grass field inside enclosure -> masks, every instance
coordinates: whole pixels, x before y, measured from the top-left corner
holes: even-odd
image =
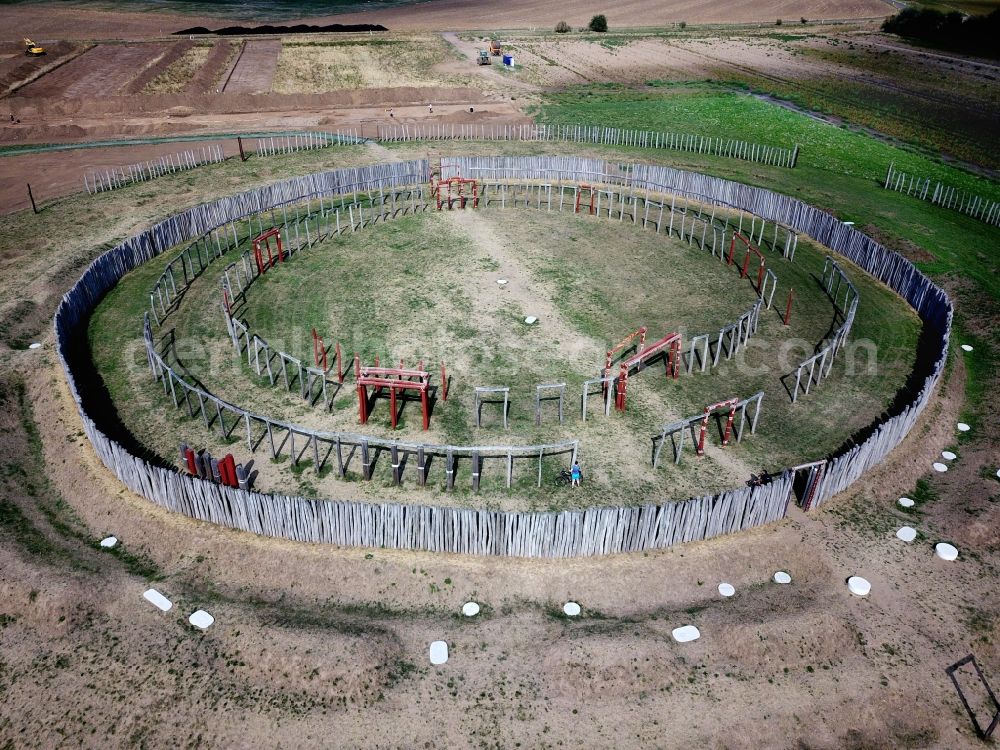
[[[774,308],[764,311],[750,346],[716,368],[667,380],[660,362],[629,378],[627,413],[603,417],[599,393],[592,397],[586,423],[579,420],[582,381],[598,376],[606,349],[642,324],[648,326],[648,344],[675,330],[685,335],[716,332],[749,309],[758,296],[738,269],[674,236],[583,214],[492,207],[408,215],[331,238],[304,250],[253,283],[236,314],[273,346],[312,364],[311,328],[315,327],[330,347],[339,340],[349,367],[355,350],[370,364],[376,354],[384,365],[424,363],[435,376],[443,359],[452,382],[447,400],[434,403],[430,431],[421,432],[419,402],[405,405],[398,430],[390,431],[388,401],[379,399],[367,426],[360,426],[352,373],[334,399],[330,413],[259,377],[234,354],[221,311],[220,280],[223,267],[237,257],[234,249],[195,280],[160,333],[174,332],[179,359],[193,381],[226,400],[282,420],[312,428],[451,445],[529,445],[578,439],[587,481],[579,491],[556,487],[552,479],[567,458],[545,458],[542,490],[536,489],[537,463],[517,461],[512,489],[505,488],[505,459],[486,460],[480,494],[472,495],[468,461],[459,464],[454,493],[443,492],[443,470],[431,468],[429,487],[417,488],[411,477],[400,489],[390,486],[389,460],[377,461],[373,482],[344,483],[328,465],[317,477],[307,456],[295,467],[286,456],[273,463],[262,446],[256,453],[260,489],[317,497],[377,499],[535,510],[663,502],[737,486],[763,467],[773,470],[824,456],[875,420],[893,399],[914,367],[920,323],[902,300],[846,262],[843,266],[862,297],[849,347],[836,361],[831,376],[793,405],[780,379],[836,328],[833,305],[819,284],[826,252],[803,237],[791,262],[765,247],[767,262],[779,278]],[[98,308],[90,326],[90,343],[95,365],[128,432],[172,465],[180,441],[249,460],[245,441],[221,442],[217,433],[178,410],[149,375],[141,342],[141,321],[153,285],[175,250],[127,275]],[[689,439],[680,464],[674,466],[668,446],[655,473],[650,466],[654,439],[662,425],[700,413],[706,404],[732,397],[744,398],[765,391],[758,433],[722,449],[714,422],[703,459],[695,456]],[[499,405],[484,405],[482,427],[474,427],[473,387],[510,386],[510,429],[503,430]],[[565,423],[558,425],[555,402],[544,403],[541,426],[534,422],[536,384],[566,382]],[[780,319],[789,286],[797,291],[789,328]],[[531,327],[523,322],[530,314],[540,321]]]

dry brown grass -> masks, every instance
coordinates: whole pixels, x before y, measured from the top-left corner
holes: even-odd
[[[272,87],[274,93],[316,93],[357,88],[384,88],[406,86],[462,85],[468,83],[467,78],[434,71],[435,66],[447,59],[448,52],[445,44],[437,35],[394,41],[377,40],[370,42],[320,44],[316,43],[286,43],[282,49]]]
[[[177,60],[145,87],[142,93],[149,94],[179,93],[183,91],[197,72],[207,60],[212,47],[206,46],[197,46],[188,50]]]

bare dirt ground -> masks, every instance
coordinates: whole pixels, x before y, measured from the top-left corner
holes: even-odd
[[[0,160],[3,174],[24,176],[23,181],[12,178],[0,181],[0,202],[4,214],[31,208],[26,183],[30,183],[38,205],[43,206],[53,200],[83,190],[83,177],[93,171],[101,171],[156,159],[186,150],[198,150],[205,146],[220,144],[228,156],[238,156],[238,146],[235,139],[207,139],[136,146],[102,147],[9,156]],[[154,183],[147,183],[150,190],[155,190]]]
[[[249,40],[245,45],[228,80],[222,87],[222,92],[239,93],[266,93],[270,90],[282,44],[280,40]]]
[[[372,747],[648,747],[972,747],[977,743],[943,668],[973,649],[989,676],[996,675],[998,627],[989,603],[997,575],[995,543],[976,534],[998,518],[988,481],[974,478],[974,457],[964,455],[956,470],[969,495],[965,510],[940,500],[924,506],[916,517],[897,510],[894,499],[950,439],[961,387],[960,366],[942,397],[893,459],[830,508],[740,536],[639,556],[543,562],[309,547],[233,533],[158,511],[127,494],[94,460],[49,354],[22,354],[16,365],[24,367],[28,356],[47,358],[51,378],[36,379],[28,392],[41,433],[52,491],[62,492],[93,539],[113,532],[159,573],[155,586],[176,601],[176,610],[164,616],[140,598],[144,586],[123,563],[46,528],[44,515],[28,503],[25,510],[77,569],[35,563],[15,541],[0,536],[0,610],[4,617],[0,736],[24,747],[93,744],[218,747],[231,744]],[[964,551],[958,563],[935,559],[930,545],[939,538],[955,540]],[[218,622],[204,635],[186,626],[186,615],[199,606],[210,610]],[[443,668],[427,666],[428,642],[448,640],[452,658]],[[689,622],[701,628],[702,639],[685,647],[671,641],[670,629]],[[866,600],[848,595],[844,579],[862,573],[875,587]],[[897,526],[915,521],[925,536],[910,546],[893,538]],[[583,603],[584,616],[574,623],[553,614],[569,598]],[[455,613],[468,598],[486,605],[480,618],[466,622]],[[724,579],[738,588],[734,600],[719,599],[714,587]],[[789,570],[794,582],[785,588],[769,582],[774,570]],[[4,409],[4,428],[17,421],[17,409]]]
[[[167,45],[155,44],[140,44],[136,45],[98,45],[61,67],[25,87],[22,91],[22,96],[40,97],[92,98],[116,93],[147,67],[155,63],[168,49]]]
[[[22,322],[46,344],[41,352],[0,351],[0,747],[516,747],[981,747],[943,668],[973,652],[996,690],[1000,680],[1000,622],[996,600],[1000,512],[997,450],[990,424],[966,444],[948,474],[928,477],[932,493],[911,513],[894,504],[954,439],[965,374],[961,360],[909,439],[888,460],[826,508],[754,532],[644,555],[569,561],[500,560],[298,545],[224,530],[160,511],[122,489],[90,451],[51,350],[48,320],[57,299],[99,248],[171,210],[212,196],[176,180],[125,207],[112,196],[68,217],[77,229],[65,239],[30,229],[48,215],[22,217],[26,231],[0,239],[4,304],[26,289],[33,301]],[[215,109],[190,100],[149,107],[54,110],[0,136],[2,143],[84,138],[117,132],[182,132],[188,129],[335,127],[348,122],[372,128],[393,100],[397,117],[424,118],[429,97],[442,117],[465,118],[466,101],[439,105],[447,91],[429,91],[397,100],[385,92],[306,106],[278,102],[247,117],[261,102],[249,98]],[[536,72],[516,90],[591,80],[593,67],[615,80],[702,74],[721,61],[786,79],[817,64],[839,71],[843,64],[751,45],[642,42],[618,56],[602,48],[591,58],[576,41],[566,43],[567,66],[549,65],[527,42],[519,60]],[[217,19],[12,5],[3,7],[4,22],[43,41],[159,38],[182,26],[219,24]],[[754,21],[887,14],[882,2],[653,5],[635,0],[608,12],[611,25],[734,20],[746,12]],[[524,0],[503,5],[448,1],[395,12],[391,27],[438,30],[531,25],[549,28],[563,16],[576,27],[607,7],[542,5]],[[0,206],[25,206],[24,177],[59,192],[78,185],[85,164],[138,162],[160,146],[109,153],[77,152],[0,158]],[[907,51],[899,62],[946,90],[956,62],[941,59],[925,69],[919,52]],[[140,598],[149,581],[176,602],[171,613],[161,614]],[[218,622],[204,634],[187,627],[186,616],[198,606],[210,610]],[[452,659],[442,668],[427,665],[428,643],[447,639]],[[702,629],[702,639],[682,647],[670,638],[670,629],[690,622]],[[127,554],[116,558],[90,545],[109,532],[121,537]],[[855,573],[873,582],[870,598],[849,596],[843,581]],[[255,162],[250,183],[280,179],[284,166]],[[939,539],[958,545],[960,560],[948,564],[932,555]],[[517,117],[514,104],[480,93],[496,117]],[[456,613],[468,598],[485,604],[481,618],[467,622]],[[583,618],[570,622],[556,613],[567,598],[583,604]],[[472,72],[490,92],[505,79],[492,70]],[[24,377],[33,418],[25,413],[12,382]],[[905,522],[922,533],[911,546],[893,537]],[[734,600],[721,600],[714,589],[724,579],[738,588]],[[789,587],[769,583],[778,568],[793,574]],[[332,156],[308,154],[312,169],[331,165]],[[233,178],[215,187],[231,194],[247,183]],[[384,19],[383,13],[331,21]],[[169,107],[189,107],[167,120]],[[1000,406],[992,395],[985,414]]]
[[[663,26],[683,21],[690,23],[745,23],[772,22],[778,18],[840,19],[882,17],[894,12],[890,4],[873,0],[740,0],[723,4],[700,0],[684,0],[680,2],[651,3],[646,0],[627,0],[610,7],[595,0],[587,0],[568,6],[548,3],[540,4],[534,0],[513,0],[507,3],[475,3],[468,0],[441,0],[430,5],[423,4],[370,12],[332,16],[315,22],[380,23],[393,30],[451,30],[537,27],[551,30],[559,20],[565,20],[574,28],[585,27],[594,14],[604,13],[612,27]]]

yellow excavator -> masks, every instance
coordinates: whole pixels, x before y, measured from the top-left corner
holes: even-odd
[[[45,48],[36,44],[29,38],[25,38],[23,39],[25,46],[25,54],[29,56],[41,56],[46,54]]]

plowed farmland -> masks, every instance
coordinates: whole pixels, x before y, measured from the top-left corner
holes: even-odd
[[[130,44],[126,45],[98,45],[61,67],[31,83],[22,90],[23,94],[38,97],[56,96],[74,98],[89,98],[116,94],[148,66],[156,62],[170,47],[165,44]]]

